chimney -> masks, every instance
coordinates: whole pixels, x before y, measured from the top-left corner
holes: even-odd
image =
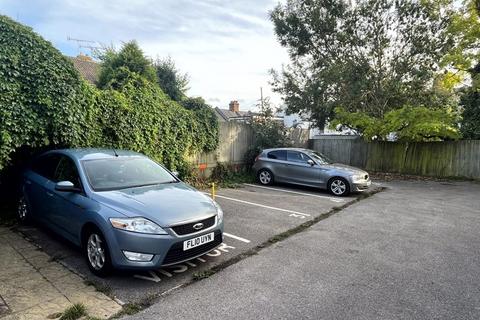
[[[78,60],[84,61],[88,61],[93,62],[93,60],[90,56],[80,53],[77,57]]]
[[[232,101],[231,101],[229,105],[229,110],[233,112],[239,112],[239,102],[236,100]]]

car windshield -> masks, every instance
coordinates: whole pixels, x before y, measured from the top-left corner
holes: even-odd
[[[322,154],[315,151],[309,154],[312,158],[320,164],[332,164],[333,162],[327,157]]]
[[[168,171],[153,161],[147,158],[137,157],[134,158],[124,158],[110,159],[88,160],[84,161],[83,164],[88,180],[92,188],[96,191],[116,190],[143,186],[178,182]]]

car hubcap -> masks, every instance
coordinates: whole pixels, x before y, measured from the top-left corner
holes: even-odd
[[[271,180],[271,175],[266,171],[262,171],[259,176],[260,182],[263,184],[268,184]]]
[[[335,195],[339,195],[343,194],[346,190],[346,184],[341,180],[334,180],[331,184],[331,190]]]
[[[99,270],[104,266],[105,260],[105,251],[102,245],[102,242],[98,234],[91,234],[88,240],[87,247],[87,252],[89,261],[91,265],[94,269]]]
[[[26,219],[28,209],[27,206],[25,199],[22,197],[19,202],[18,211],[18,215],[21,221]]]

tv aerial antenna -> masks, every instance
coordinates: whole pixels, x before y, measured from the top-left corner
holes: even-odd
[[[76,42],[78,47],[79,54],[83,54],[82,49],[86,49],[90,50],[90,55],[91,55],[93,51],[102,49],[102,47],[98,42],[91,40],[73,38],[69,36],[67,36],[67,40],[70,41]]]

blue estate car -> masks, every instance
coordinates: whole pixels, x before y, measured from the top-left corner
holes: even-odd
[[[18,208],[18,214],[21,221],[32,220],[38,221],[83,249],[89,269],[96,275],[105,276],[114,268],[125,269],[151,269],[174,264],[200,256],[212,250],[223,242],[223,212],[217,203],[207,196],[181,181],[168,170],[141,154],[128,151],[119,151],[104,149],[67,149],[47,152],[34,160],[30,168],[24,173],[22,193]]]

